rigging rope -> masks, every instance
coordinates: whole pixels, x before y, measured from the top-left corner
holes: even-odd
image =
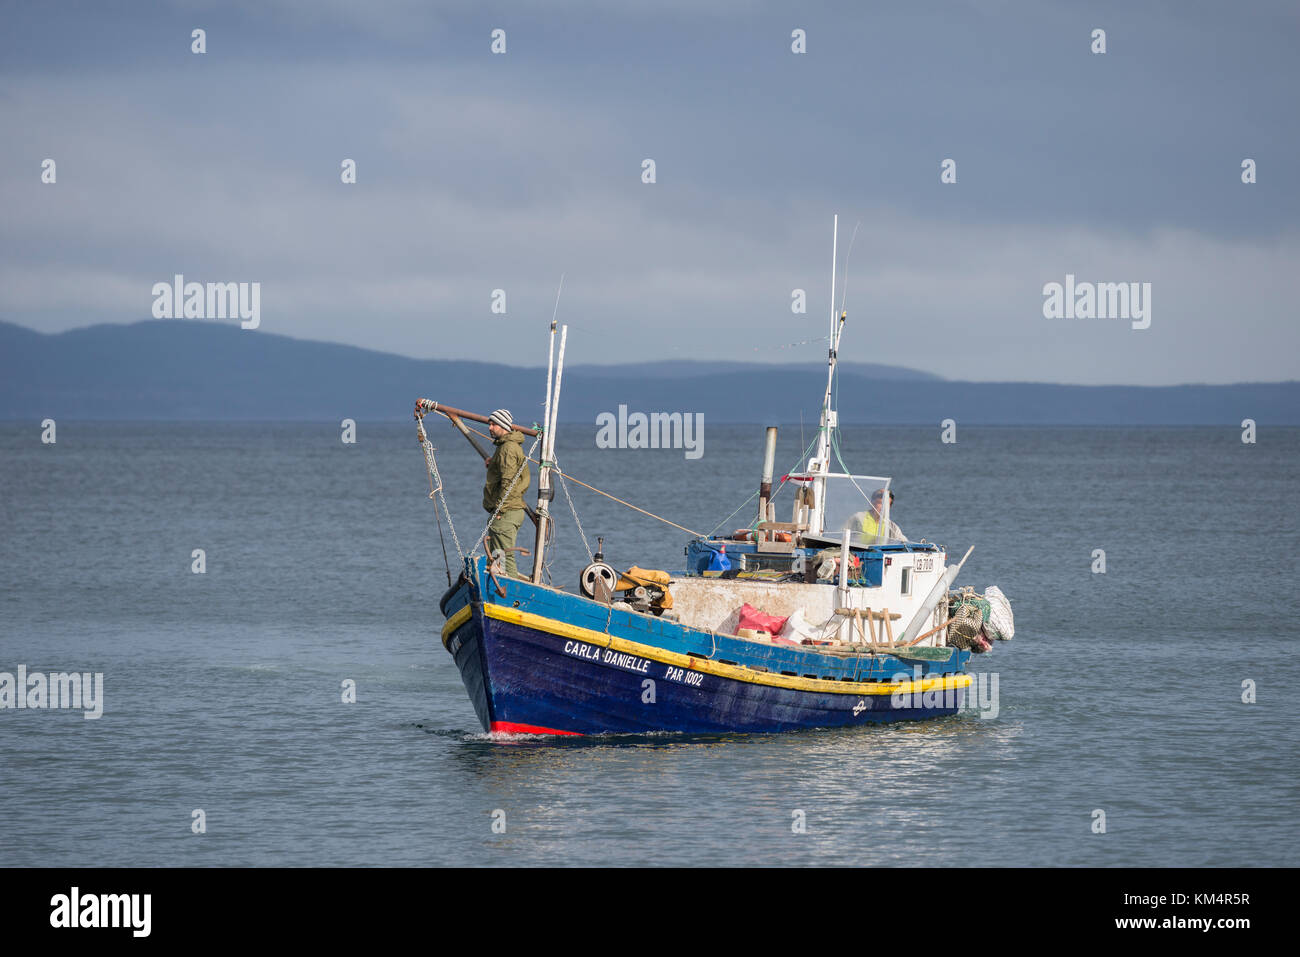
[[[769,501],[773,501],[776,496],[788,481],[788,474],[805,459],[816,443],[815,438],[808,446],[803,454],[797,458],[792,467],[786,470],[786,474],[775,491],[773,491]],[[711,529],[707,536],[702,537],[711,538],[714,533],[731,519],[759,494],[756,490],[731,513]]]
[[[597,493],[633,510],[698,537],[707,537],[698,531],[685,527],[656,514],[641,508],[573,477],[568,475],[568,479],[581,486]],[[484,438],[491,438],[477,429],[469,428],[470,431]],[[526,460],[538,465],[542,464],[536,459],[531,458],[531,450]],[[435,407],[434,411],[449,418],[445,413]],[[547,464],[554,468],[556,464],[552,462]],[[537,448],[535,442],[533,448]]]
[[[445,500],[445,495],[434,455],[435,448],[431,445],[423,426],[421,417],[417,421],[417,435],[423,450],[430,482],[429,498],[434,501],[435,515],[442,538],[441,525],[437,512],[439,499],[441,499],[443,511],[448,515],[448,523],[459,558],[463,566],[465,556],[457,535],[451,515]],[[446,560],[445,540],[443,546],[445,562]],[[448,562],[448,576],[450,585],[450,575]]]
[[[845,473],[849,475],[849,481],[860,494],[865,501],[870,502],[871,498],[852,476],[851,471],[843,460],[837,436],[832,432],[832,447],[835,453],[836,457]],[[890,481],[886,481],[886,487],[887,489]]]
[[[451,586],[450,563],[445,544],[445,539],[442,529],[438,505],[436,500],[434,500],[434,508],[436,523],[438,528],[441,548],[444,556],[444,562],[448,586]]]
[[[707,536],[701,536],[707,538],[711,538],[716,530],[725,524],[759,494],[756,490],[739,506],[729,515],[722,520],[710,530]]]

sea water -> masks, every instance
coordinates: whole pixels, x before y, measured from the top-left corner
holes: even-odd
[[[36,422],[0,425],[0,672],[102,674],[101,717],[73,708],[0,709],[0,863],[7,865],[522,865],[543,864],[1294,865],[1300,862],[1296,637],[1300,430],[1262,427],[1252,445],[1234,428],[961,428],[956,443],[942,443],[939,428],[845,428],[841,450],[853,471],[894,477],[894,518],[910,537],[943,543],[953,558],[976,546],[957,584],[1000,585],[1015,609],[1016,638],[973,660],[973,671],[998,678],[996,718],[973,713],[928,722],[783,734],[494,740],[483,733],[439,635],[446,566],[483,534],[482,464],[446,423],[428,421],[455,528],[438,526],[414,426],[360,422],[352,445],[333,424],[59,423],[55,444],[42,444]],[[762,427],[708,425],[700,459],[672,450],[597,448],[594,426],[562,424],[558,458],[568,473],[696,532],[748,525],[762,457]],[[613,565],[680,569],[687,534],[572,484],[569,488],[591,550],[600,535]],[[552,578],[571,589],[588,558],[563,491],[557,492]],[[811,435],[782,426],[777,468],[794,469]],[[789,485],[776,498],[786,519]]]

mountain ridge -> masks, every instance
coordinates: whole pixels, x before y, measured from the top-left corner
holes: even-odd
[[[540,418],[545,369],[461,359],[417,359],[360,347],[243,330],[234,325],[178,320],[149,320],[128,325],[102,324],[47,334],[0,320],[0,419],[59,417],[100,419],[249,420],[404,419],[418,396],[476,409],[511,408],[519,420]],[[1245,417],[1272,424],[1300,424],[1300,382],[1157,386],[1069,385],[1029,382],[962,382],[903,367],[841,362],[838,411],[844,424],[936,424],[947,417],[969,424],[1048,425],[1158,425],[1239,424]],[[593,422],[597,414],[625,405],[632,411],[698,411],[717,422],[816,421],[825,380],[821,362],[765,364],[722,360],[659,360],[606,366],[589,363],[566,365],[561,420]]]

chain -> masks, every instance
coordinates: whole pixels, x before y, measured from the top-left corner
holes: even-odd
[[[590,547],[568,488],[563,472],[559,470],[557,465],[554,471],[559,476],[561,485],[572,513],[584,547],[584,554],[590,556],[594,555]]]

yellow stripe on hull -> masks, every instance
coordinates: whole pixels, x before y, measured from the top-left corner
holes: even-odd
[[[446,621],[441,631],[442,641],[446,648],[451,635],[465,623],[471,617],[472,611],[472,604],[467,604],[458,611]]]
[[[585,628],[517,609],[488,603],[482,606],[486,615],[491,618],[663,663],[735,680],[783,688],[854,695],[887,695],[967,688],[973,680],[969,674],[935,676],[898,682],[850,682],[774,674],[678,653]],[[471,617],[472,606],[468,604],[447,620],[442,630],[443,644],[447,645],[451,635]]]

